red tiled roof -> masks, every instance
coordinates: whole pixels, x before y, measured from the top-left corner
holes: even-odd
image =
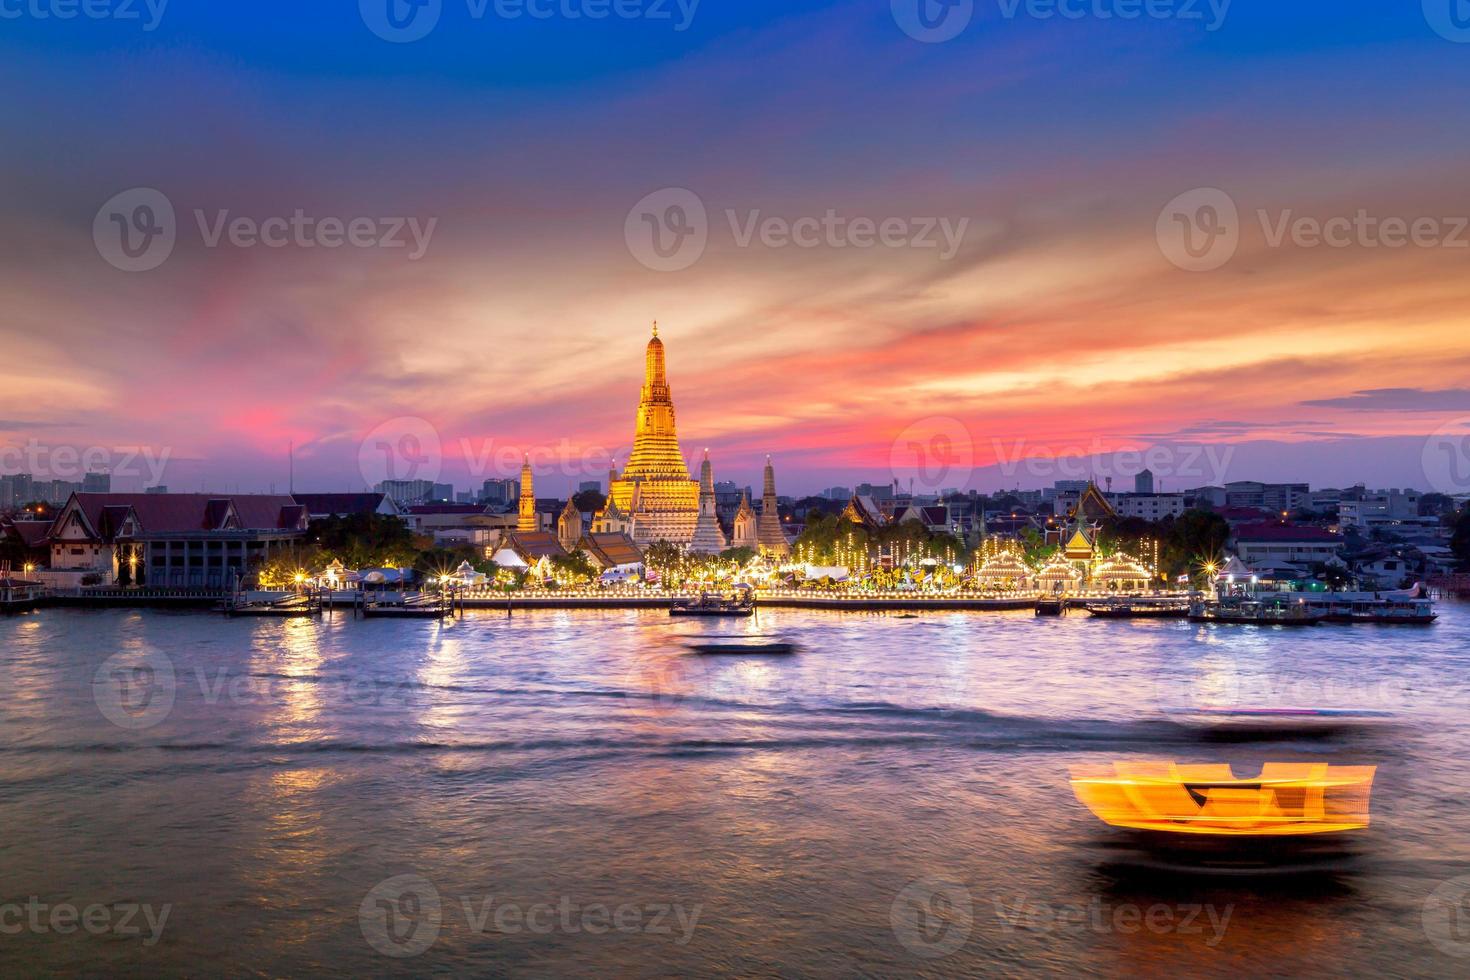
[[[1235,533],[1236,541],[1259,542],[1334,542],[1343,540],[1338,536],[1320,527],[1273,524],[1255,524],[1241,526]]]
[[[45,541],[52,523],[48,521],[16,521],[11,526],[27,548],[37,547]]]
[[[283,495],[241,495],[225,497],[208,494],[77,493],[74,496],[88,524],[107,539],[118,530],[129,508],[145,532],[160,533],[218,530],[231,504],[238,517],[240,528],[246,530],[292,530],[301,526],[302,509],[291,496]]]

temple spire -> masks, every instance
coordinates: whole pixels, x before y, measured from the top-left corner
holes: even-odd
[[[517,531],[536,531],[540,529],[540,522],[537,514],[533,475],[529,461],[529,454],[525,454],[520,479],[520,494]]]

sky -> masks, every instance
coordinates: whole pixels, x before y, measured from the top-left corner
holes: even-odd
[[[0,471],[78,479],[79,460],[107,458],[121,489],[162,481],[175,490],[355,490],[385,477],[435,479],[465,488],[515,472],[527,452],[549,493],[602,477],[628,451],[651,321],[665,340],[683,450],[693,466],[708,447],[718,478],[757,485],[768,453],[784,494],[896,479],[917,489],[1037,487],[1081,475],[1120,481],[1149,464],[1166,490],[1244,479],[1470,491],[1470,187],[1467,183],[1470,26],[1450,0],[1396,3],[1234,0],[395,0],[0,0],[0,384]]]

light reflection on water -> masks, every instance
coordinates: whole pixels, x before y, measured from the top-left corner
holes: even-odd
[[[1458,965],[1424,937],[1424,899],[1441,881],[1470,871],[1470,764],[1464,760],[1470,665],[1470,611],[1450,604],[1434,628],[1327,627],[1286,630],[954,614],[918,618],[767,611],[740,625],[677,621],[653,612],[481,614],[453,623],[226,620],[202,614],[54,611],[0,621],[7,688],[0,700],[0,901],[167,902],[175,908],[160,944],[29,932],[0,941],[0,966],[11,972],[142,969],[151,973],[452,972],[756,973],[1174,972],[1219,976],[1270,971],[1443,973]],[[1302,759],[1378,765],[1370,861],[1331,885],[1118,879],[1102,871],[1096,846],[1108,833],[1070,797],[1068,765],[1122,757],[1229,761],[1244,775],[1264,761]],[[687,945],[660,934],[476,933],[460,897],[510,902],[697,903],[703,912]],[[1203,742],[1159,713],[1197,703],[1309,704],[1394,710],[1397,728],[1305,741]],[[425,954],[404,961],[385,959],[364,939],[358,905],[378,882],[410,872],[431,880],[445,901],[440,934]],[[1228,903],[1231,923],[1216,947],[1196,935],[1011,925],[1005,908]],[[178,679],[175,706],[157,725],[130,731],[109,724],[92,699],[98,665],[117,652],[164,654]],[[922,959],[892,924],[894,898],[919,878],[959,882],[974,904],[963,944],[942,959]],[[785,637],[802,646],[793,658],[692,657],[687,639],[727,634]]]

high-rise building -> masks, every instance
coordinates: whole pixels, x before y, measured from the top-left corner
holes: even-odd
[[[699,513],[699,484],[691,478],[679,447],[674,406],[666,372],[665,349],[655,326],[645,356],[645,382],[641,390],[632,453],[621,475],[611,481],[609,500],[632,521],[634,541],[641,546],[661,540],[684,546],[692,540]]]
[[[89,472],[84,475],[82,483],[83,492],[92,493],[111,493],[111,475],[106,472]]]
[[[782,528],[775,485],[774,468],[768,455],[764,475],[763,501],[758,526],[758,543],[762,553],[782,557],[790,555],[790,547]]]
[[[486,504],[507,507],[519,500],[519,485],[516,480],[492,478],[484,481],[481,498]]]
[[[1154,475],[1150,469],[1144,469],[1135,475],[1134,485],[1134,492],[1140,494],[1153,494],[1155,491]]]
[[[699,511],[696,526],[690,544],[690,550],[697,553],[717,554],[725,550],[728,545],[724,534],[718,522],[712,467],[707,449],[705,450],[701,468],[699,504]]]

